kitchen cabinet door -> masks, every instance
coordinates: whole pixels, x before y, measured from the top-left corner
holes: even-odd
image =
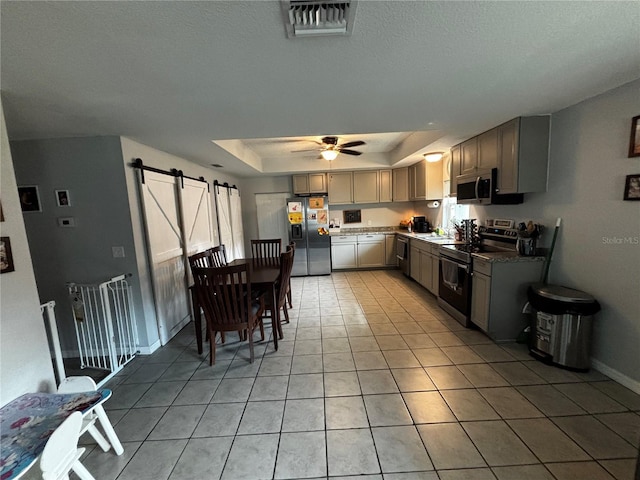
[[[349,204],[353,203],[353,181],[352,172],[338,172],[329,174],[329,184],[328,188],[329,202],[334,205],[339,204]]]
[[[420,278],[419,283],[428,290],[430,291],[433,289],[432,280],[432,256],[424,252],[421,252],[420,259]]]
[[[459,144],[451,148],[451,164],[450,183],[450,187],[449,196],[457,196],[457,189],[456,176],[460,175],[461,163],[461,148]]]
[[[497,167],[498,155],[498,129],[495,128],[482,134],[478,137],[478,169],[489,169]]]
[[[426,186],[425,197],[426,200],[439,200],[443,198],[443,167],[441,162],[430,163],[425,161],[426,176],[425,181]]]
[[[419,282],[420,280],[420,263],[421,251],[415,246],[411,245],[410,248],[410,277]]]
[[[498,127],[498,170],[497,187],[499,194],[514,193],[518,192],[518,154],[517,149],[518,141],[519,119],[517,118]]]
[[[461,175],[472,174],[476,172],[478,163],[478,144],[477,137],[475,137],[466,141],[461,144]]]
[[[405,201],[409,201],[409,169],[408,167],[393,169],[393,201],[396,202]]]
[[[473,272],[472,289],[471,316],[471,322],[473,323],[485,332],[488,332],[489,326],[489,311],[491,292],[491,277],[485,275],[476,271]]]
[[[357,257],[358,245],[354,242],[352,243],[332,243],[331,247],[332,267],[333,270],[352,268],[357,268]]]
[[[371,242],[360,242],[359,240],[357,251],[358,267],[362,268],[375,267],[380,267],[385,266],[385,243],[383,239]]]
[[[423,200],[427,198],[426,163],[428,163],[424,160],[415,164],[415,176],[414,180],[415,184],[414,191],[414,200]]]
[[[390,202],[393,200],[392,187],[392,170],[379,170],[379,202]]]
[[[393,266],[397,265],[396,239],[396,234],[386,234],[385,237],[385,250],[386,266]]]
[[[326,174],[324,173],[311,173],[307,176],[309,176],[309,193],[328,193]]]
[[[439,255],[431,255],[431,281],[432,289],[430,290],[434,295],[438,296],[439,284]]]
[[[300,174],[298,175],[292,175],[293,191],[294,194],[309,194],[309,183],[308,174]]]
[[[357,171],[353,173],[353,195],[354,203],[379,203],[379,182],[378,171]]]

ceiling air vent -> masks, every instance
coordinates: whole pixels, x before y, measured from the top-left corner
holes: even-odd
[[[282,0],[281,4],[288,38],[301,37],[336,35],[351,35],[357,1],[328,2],[309,0]]]

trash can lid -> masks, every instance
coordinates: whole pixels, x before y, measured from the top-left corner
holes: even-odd
[[[591,295],[585,292],[558,285],[540,284],[531,285],[533,291],[540,296],[548,299],[574,303],[591,303],[595,302],[595,298]]]

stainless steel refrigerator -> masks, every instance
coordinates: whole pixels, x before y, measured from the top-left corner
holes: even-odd
[[[331,273],[330,241],[328,219],[328,196],[313,196],[311,197],[295,197],[287,200],[287,211],[289,223],[289,240],[295,242],[295,248],[294,263],[292,271],[292,276],[322,275]]]

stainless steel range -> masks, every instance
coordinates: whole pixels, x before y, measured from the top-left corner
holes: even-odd
[[[477,237],[473,231],[467,235],[468,243],[460,245],[445,245],[440,247],[438,304],[459,322],[466,327],[470,326],[470,321],[472,286],[472,253],[495,252],[512,252],[516,253],[517,231],[513,229],[486,227],[482,226],[477,229]]]

